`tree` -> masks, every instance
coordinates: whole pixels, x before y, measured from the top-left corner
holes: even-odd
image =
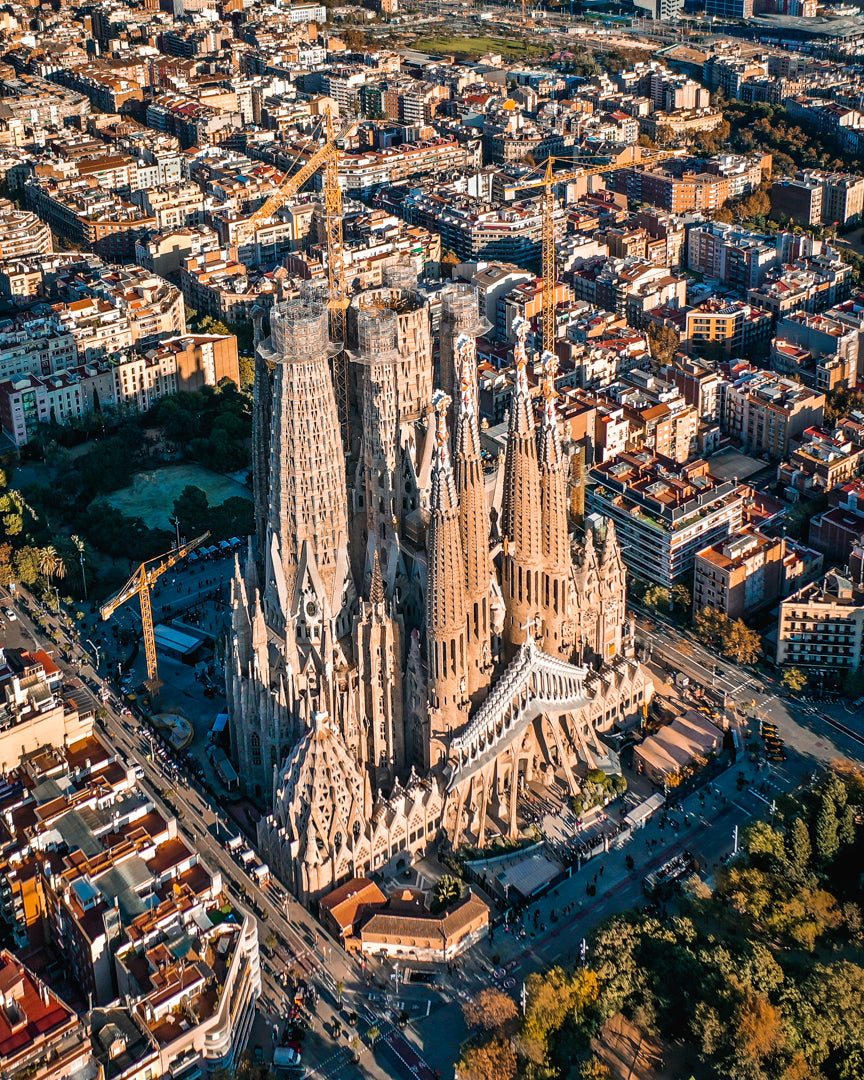
[[[210,509],[206,493],[201,489],[193,485],[187,485],[175,501],[173,508],[173,516],[179,520],[181,531],[188,536],[197,536],[207,529],[209,523]]]
[[[596,1057],[592,1057],[581,1065],[579,1075],[579,1080],[612,1080],[612,1075],[608,1067]]]
[[[0,497],[0,521],[7,536],[16,536],[21,534],[24,528],[25,512],[35,519],[35,515],[26,502],[21,493],[15,490],[7,490]]]
[[[784,670],[782,677],[783,684],[794,693],[800,693],[806,686],[808,682],[808,675],[798,667],[792,667]]]
[[[12,579],[12,567],[13,549],[11,543],[4,541],[0,543],[0,586],[7,587]]]
[[[249,391],[253,388],[254,380],[255,366],[254,357],[243,355],[238,357],[240,384],[240,388],[245,391]]]
[[[838,827],[835,804],[830,795],[823,793],[819,810],[815,821],[814,838],[814,844],[817,855],[822,861],[830,861],[836,854],[839,848]]]
[[[761,652],[761,639],[758,633],[747,627],[743,620],[739,618],[730,624],[728,635],[722,644],[723,654],[743,664],[752,664],[756,663]]]
[[[509,1044],[500,1039],[493,1039],[485,1043],[466,1049],[458,1062],[457,1071],[461,1080],[489,1080],[493,1077],[497,1080],[514,1080],[518,1070],[518,1064],[516,1056]]]
[[[747,828],[744,838],[744,845],[751,856],[756,855],[766,856],[771,861],[784,862],[786,854],[783,835],[766,822],[756,821]]]
[[[689,610],[692,604],[692,598],[691,593],[687,586],[679,583],[673,586],[671,592],[671,603],[679,606],[685,611]]]
[[[47,586],[50,590],[51,584],[51,579],[57,571],[59,563],[58,555],[56,549],[51,544],[41,550],[40,557],[40,570],[45,577]]]
[[[672,326],[651,322],[647,329],[647,335],[650,354],[657,367],[671,362],[680,345],[680,337],[678,331]]]
[[[38,548],[28,545],[16,551],[13,560],[14,579],[24,585],[29,587],[35,584],[41,571],[40,563],[41,553]]]
[[[87,598],[87,585],[85,573],[85,557],[86,545],[83,539],[77,535],[73,534],[70,538],[72,544],[79,557],[81,572],[83,590],[85,602]]]
[[[799,868],[804,869],[808,866],[812,852],[812,848],[809,831],[805,823],[801,817],[795,817],[787,833],[787,842],[789,857]]]
[[[857,833],[856,812],[852,805],[847,805],[844,810],[838,826],[838,839],[840,843],[845,846],[850,846],[855,843]]]
[[[727,614],[709,606],[707,606],[697,611],[694,622],[697,636],[706,644],[712,647],[717,647],[721,643],[728,619]]]
[[[736,1020],[737,1044],[744,1056],[752,1061],[763,1059],[782,1049],[786,1041],[784,1025],[780,1011],[764,996],[748,993],[740,1005]]]
[[[433,892],[433,907],[439,911],[453,904],[462,897],[462,883],[460,879],[450,874],[445,874],[436,882]]]
[[[643,601],[646,606],[654,610],[664,608],[668,609],[670,602],[670,591],[666,587],[654,584],[648,587],[645,592]]]
[[[488,988],[481,991],[469,1002],[462,1007],[467,1026],[503,1036],[512,1032],[518,1017],[518,1011],[515,1003],[510,996],[494,988]]]

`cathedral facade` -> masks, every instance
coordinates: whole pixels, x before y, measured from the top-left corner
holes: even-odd
[[[441,841],[483,845],[492,833],[517,834],[519,793],[528,783],[562,784],[575,795],[586,769],[609,764],[598,734],[642,710],[652,694],[651,681],[632,656],[625,606],[625,570],[611,521],[590,520],[577,540],[568,522],[568,466],[555,409],[555,357],[544,356],[542,409],[538,420],[528,378],[527,325],[517,326],[516,372],[504,454],[496,456],[481,446],[474,333],[481,332],[475,298],[466,287],[446,286],[441,297],[440,369],[435,377],[429,302],[401,276],[398,283],[356,295],[347,312],[353,402],[352,445],[343,447],[332,380],[326,302],[311,296],[275,304],[266,339],[258,318],[253,468],[256,499],[256,545],[235,572],[226,677],[232,749],[244,788],[267,812],[259,823],[259,848],[273,870],[305,902],[348,878],[412,856]]]

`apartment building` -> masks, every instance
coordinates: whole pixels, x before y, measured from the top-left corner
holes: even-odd
[[[723,481],[711,475],[707,461],[697,460],[682,464],[644,452],[624,453],[590,469],[586,494],[586,509],[613,518],[628,570],[642,579],[668,587],[680,581],[690,582],[697,553],[709,545],[736,534],[742,526],[745,489],[735,481]]]
[[[136,241],[156,226],[155,218],[144,214],[138,207],[119,199],[111,192],[91,187],[85,180],[30,180],[23,187],[28,206],[59,235],[81,250],[92,250],[108,261],[120,263],[131,261]]]
[[[541,314],[543,301],[543,284],[541,279],[532,278],[528,281],[520,283],[498,300],[495,321],[497,340],[515,342],[514,323],[518,318],[530,321]],[[560,304],[567,304],[573,300],[573,289],[568,285],[558,282],[555,287],[554,300],[556,307]]]
[[[683,351],[694,356],[713,356],[740,357],[755,349],[764,349],[771,335],[772,320],[768,313],[736,300],[722,300],[711,298],[685,312],[685,328],[682,343]]]
[[[855,329],[821,314],[798,311],[784,318],[778,323],[771,349],[772,365],[776,371],[799,378],[806,385],[822,393],[841,388],[853,387],[857,381],[859,336]]]
[[[276,299],[276,287],[272,275],[250,274],[245,264],[236,260],[230,250],[219,249],[205,252],[185,259],[179,271],[180,286],[188,306],[199,312],[227,322],[240,322],[251,317],[252,310],[257,304],[268,308]]]
[[[96,1075],[88,1028],[84,1020],[73,1010],[38,976],[4,948],[0,953],[0,1066],[5,1080],[66,1080],[70,1077]]]
[[[9,117],[21,119],[27,126],[62,126],[67,119],[87,117],[91,104],[83,94],[57,85],[37,75],[17,72],[14,67],[0,63],[0,94]]]
[[[822,220],[824,194],[822,184],[814,179],[794,178],[784,177],[773,182],[770,193],[772,216],[776,218],[785,217],[789,222],[804,225],[820,224]]]
[[[695,557],[693,594],[694,612],[709,607],[724,612],[733,619],[747,616],[775,603],[783,593],[784,575],[785,539],[769,537],[750,526],[745,526],[736,534],[701,550]]]
[[[796,382],[746,364],[737,364],[731,368],[723,399],[723,412],[721,424],[726,433],[748,453],[766,456],[772,460],[783,461],[789,453],[791,441],[809,427],[821,425],[825,402],[824,395]]]
[[[802,493],[826,492],[859,475],[864,467],[864,447],[845,436],[841,429],[828,431],[820,427],[809,427],[796,439],[788,460],[778,467],[778,482],[783,484],[790,496],[795,499]]]
[[[218,250],[222,245],[216,231],[207,225],[195,225],[176,228],[169,228],[149,234],[136,242],[135,251],[135,261],[143,268],[164,278],[171,280],[178,278],[180,269],[184,261],[189,258]],[[0,287],[2,287],[2,277],[0,277]]]
[[[820,313],[843,301],[848,297],[852,284],[852,267],[830,252],[816,256],[797,259],[793,265],[785,264],[768,270],[760,285],[747,291],[747,301],[769,312],[776,322],[797,311]]]
[[[663,378],[675,385],[686,402],[695,408],[699,417],[704,421],[713,422],[720,420],[723,409],[724,380],[720,372],[713,367],[696,359],[680,356],[662,370]]]
[[[827,561],[840,566],[847,566],[853,546],[857,543],[864,545],[864,480],[852,479],[836,487],[828,493],[829,509],[810,521],[809,542],[811,546],[825,555]]]
[[[699,224],[689,230],[687,241],[687,257],[689,269],[737,289],[742,298],[761,283],[769,269],[777,265],[778,256],[775,244],[745,229],[721,222],[710,221]]]
[[[136,109],[136,103],[143,102],[144,90],[138,79],[129,77],[109,64],[99,61],[71,66],[62,66],[51,73],[51,81],[85,95],[96,109],[112,114],[129,113]]]
[[[4,262],[47,253],[52,250],[52,239],[49,227],[33,213],[19,210],[8,200],[0,199],[0,261]]]
[[[221,1068],[233,1071],[247,1042],[261,985],[256,920],[226,897],[220,873],[211,871],[150,793],[138,783],[135,770],[91,733],[65,744],[47,745],[20,766],[17,759],[5,767],[6,783],[0,796],[0,813],[15,828],[0,860],[0,894],[4,915],[24,943],[45,944],[58,955],[66,976],[95,1007],[91,1018],[95,1057],[109,1056],[104,1020],[121,1000],[132,1029],[122,1024],[111,1037],[118,1062],[126,1055],[124,1034],[141,1048],[131,1076],[200,1075]],[[33,696],[42,698],[53,693],[45,680],[34,685]],[[0,686],[8,674],[0,667]],[[14,650],[5,657],[18,660]]]
[[[830,571],[819,581],[806,585],[781,603],[778,619],[777,663],[813,670],[827,674],[859,670],[862,663],[862,646],[864,642],[864,592],[849,579],[836,571]]]
[[[642,258],[619,259],[600,259],[589,261],[587,266],[573,272],[572,277],[574,292],[577,298],[625,317],[629,325],[638,328],[647,327],[650,312],[657,307],[666,306],[678,309],[684,307],[686,300],[687,278],[673,273],[667,267],[656,267]]]
[[[823,191],[823,221],[827,223],[846,224],[854,224],[860,222],[864,205],[864,177],[856,174],[830,174],[822,179]]]
[[[148,355],[148,360],[167,360],[169,369],[172,365],[176,371],[177,389],[181,391],[195,391],[205,386],[217,386],[224,379],[229,379],[239,387],[240,381],[237,339],[235,335],[187,334],[179,337],[163,339]]]
[[[718,209],[728,201],[732,187],[729,178],[705,172],[698,173],[692,172],[678,176],[663,168],[649,169],[632,168],[620,170],[613,175],[611,187],[616,191],[626,194],[630,200],[644,202],[675,214],[681,214],[691,211],[709,211]],[[652,125],[656,126],[658,120],[652,117]]]
[[[22,318],[0,322],[0,380],[31,374],[38,375],[47,375],[74,365],[77,360],[78,352],[76,340],[73,334],[53,317],[43,318]]]
[[[132,193],[131,202],[141,207],[143,213],[155,219],[157,230],[177,229],[202,223],[204,215],[205,202],[203,193],[197,184],[186,181],[174,184],[157,186]]]

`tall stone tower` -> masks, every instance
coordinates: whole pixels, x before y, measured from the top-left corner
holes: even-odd
[[[542,554],[543,564],[541,599],[543,611],[543,648],[550,654],[569,660],[575,644],[570,622],[571,592],[571,559],[568,534],[567,467],[562,450],[555,405],[554,381],[557,368],[557,358],[550,352],[544,355],[544,408],[539,438],[538,457],[540,477]]]
[[[372,790],[389,789],[405,767],[405,731],[403,717],[402,644],[402,620],[393,614],[385,593],[379,557],[376,549],[368,601],[361,602],[356,627],[356,653],[358,669],[359,707],[362,728],[361,741],[361,765],[366,765]]]
[[[355,297],[348,310],[348,331],[361,423],[361,454],[352,485],[354,520],[352,524],[353,566],[357,577],[369,571],[373,551],[379,551],[386,580],[390,578],[392,550],[408,516],[419,508],[419,494],[416,474],[418,423],[430,407],[432,396],[432,345],[428,302],[414,290],[386,287],[367,290]]]
[[[541,491],[533,413],[526,371],[527,359],[525,342],[528,330],[528,323],[521,319],[513,321],[517,338],[514,350],[516,377],[511,406],[504,469],[504,487],[502,503],[502,530],[504,545],[502,590],[506,609],[504,636],[510,656],[524,640],[528,631],[536,635],[541,611],[540,583],[543,560],[541,529]]]
[[[271,415],[272,387],[268,363],[259,349],[264,337],[263,324],[266,313],[262,307],[256,304],[252,312],[254,335],[255,357],[253,391],[252,470],[256,544],[259,565],[263,567],[265,560],[269,498],[269,460],[272,420]]]
[[[467,718],[467,660],[465,582],[465,565],[459,523],[459,510],[449,452],[446,413],[451,401],[440,391],[436,396],[437,428],[427,544],[427,628],[429,727],[427,742],[429,759],[425,768],[435,768],[447,756],[450,735],[459,729]]]
[[[437,383],[453,402],[458,402],[463,372],[457,352],[457,340],[464,336],[474,339],[488,330],[491,325],[480,315],[477,289],[468,284],[453,282],[443,287],[440,294],[441,306],[439,337],[439,376]],[[475,397],[477,389],[476,366],[471,375]]]
[[[456,352],[460,373],[459,396],[456,411],[456,429],[454,443],[455,477],[459,506],[459,526],[466,566],[468,693],[474,703],[488,685],[492,670],[492,654],[490,632],[490,608],[489,515],[487,507],[480,449],[476,387],[476,351],[474,338],[462,334],[456,341]]]
[[[345,572],[340,566],[347,556],[347,498],[343,453],[335,398],[329,367],[328,309],[323,299],[303,297],[274,305],[270,315],[271,337],[258,348],[263,360],[273,359],[277,365],[274,384],[269,472],[267,587],[268,614],[281,608],[284,618],[293,607],[301,569],[308,580],[298,584],[306,593],[303,610],[298,613],[313,637],[327,608],[332,616],[342,603],[338,594]]]

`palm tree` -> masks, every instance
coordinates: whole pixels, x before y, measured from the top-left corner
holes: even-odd
[[[42,549],[39,556],[39,566],[40,570],[45,576],[49,591],[51,587],[51,579],[57,569],[59,561],[57,551],[53,546],[49,545]]]
[[[87,600],[87,588],[85,570],[85,543],[81,537],[73,534],[70,538],[73,545],[78,554],[80,562],[85,603]]]

